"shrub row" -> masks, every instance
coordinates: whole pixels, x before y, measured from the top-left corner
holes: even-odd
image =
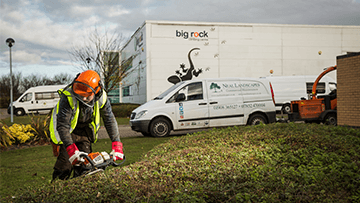
[[[139,106],[141,106],[138,104],[123,103],[119,104],[112,104],[112,108],[113,112],[116,117],[127,118],[129,118],[131,114],[132,111]]]
[[[117,202],[360,202],[360,148],[360,131],[348,128],[311,124],[298,124],[290,123],[216,129],[180,137],[175,137],[166,143],[158,146],[144,156],[143,160],[128,166],[114,169],[88,177],[73,179],[69,181],[60,181],[37,188],[28,188],[22,193],[15,196],[11,201],[18,202]]]

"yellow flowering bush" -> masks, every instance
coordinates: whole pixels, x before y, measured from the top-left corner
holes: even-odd
[[[1,121],[0,124],[0,147],[7,147],[7,146],[12,144],[12,140],[14,140],[14,136],[13,138],[9,133],[4,130],[5,129],[6,129],[3,123]]]
[[[15,140],[15,142],[24,143],[30,140],[35,136],[33,133],[35,130],[30,124],[26,125],[20,124],[13,124],[12,126],[8,127],[4,125],[2,128],[5,132],[7,134]],[[12,140],[11,142],[10,140],[10,145],[13,144]]]

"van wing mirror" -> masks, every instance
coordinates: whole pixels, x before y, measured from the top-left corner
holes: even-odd
[[[184,93],[179,93],[181,94],[178,94],[175,101],[177,102],[184,101],[186,98]]]

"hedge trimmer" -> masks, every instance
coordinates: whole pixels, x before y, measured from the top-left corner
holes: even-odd
[[[92,152],[94,153],[90,153],[87,155],[79,155],[85,159],[85,160],[86,161],[81,164],[81,170],[80,175],[75,177],[84,176],[82,175],[87,176],[92,175],[96,173],[104,171],[107,167],[111,165],[112,166],[117,167],[121,165],[125,162],[125,155],[123,161],[119,163],[116,163],[113,159],[112,155],[110,155],[106,152]]]

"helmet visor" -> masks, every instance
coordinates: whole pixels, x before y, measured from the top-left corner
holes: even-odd
[[[88,97],[94,95],[95,93],[92,88],[84,84],[79,82],[75,82],[73,86],[74,93],[75,93],[83,97]]]

